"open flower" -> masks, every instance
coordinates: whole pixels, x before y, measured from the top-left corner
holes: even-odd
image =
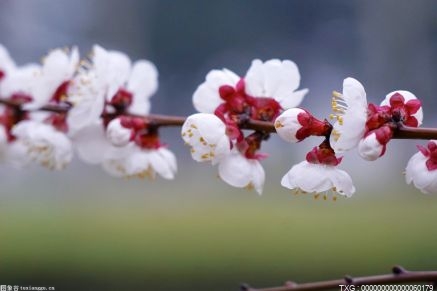
[[[328,140],[327,139],[308,153],[305,161],[293,166],[283,177],[280,184],[285,187],[296,191],[297,194],[300,190],[306,193],[314,193],[316,199],[320,194],[324,192],[324,199],[327,200],[327,192],[331,190],[334,195],[334,201],[336,198],[335,193],[347,197],[351,197],[355,190],[351,177],[344,171],[337,168],[338,164],[341,162],[342,158],[337,158],[334,151],[330,146]]]
[[[58,170],[63,169],[72,160],[73,154],[72,146],[71,142],[64,133],[57,131],[53,126],[35,121],[25,119],[12,128],[12,133],[17,139],[16,143],[21,143],[26,149],[26,151],[30,158],[38,163],[51,169]]]
[[[334,113],[330,116],[336,120],[336,121],[333,127],[330,142],[333,149],[338,153],[342,153],[351,149],[357,146],[361,138],[364,136],[366,128],[367,112],[368,105],[364,88],[360,82],[353,78],[346,78],[343,82],[343,92],[339,93],[334,91],[332,101],[332,108]]]
[[[173,179],[177,170],[176,158],[173,153],[164,147],[161,147],[157,149],[143,149],[134,144],[130,144],[129,146],[122,148],[113,148],[107,153],[103,163],[103,167],[107,172],[116,177],[130,177],[149,178],[154,179],[157,174],[166,179]]]
[[[332,191],[333,193],[348,197],[351,197],[355,190],[352,180],[348,173],[339,169],[335,166],[310,163],[306,161],[302,161],[301,163],[293,166],[281,180],[281,185],[287,188],[310,193],[316,193],[315,195],[325,192]],[[324,200],[327,197],[325,193]]]
[[[222,158],[230,153],[231,143],[226,134],[226,126],[218,117],[212,114],[204,113],[199,113],[191,115],[187,118],[182,127],[181,134],[183,139],[191,148],[191,154],[193,159],[200,162],[205,161],[211,161],[215,163]]]
[[[259,161],[255,159],[249,159],[245,157],[235,149],[230,154],[225,156],[224,158],[219,161],[219,175],[221,179],[230,185],[234,187],[242,188],[255,189],[260,195],[262,192],[265,179],[265,172]]]
[[[287,60],[272,59],[265,62],[257,59],[252,61],[252,64],[245,76],[246,93],[251,96],[256,97],[263,97],[272,98],[278,102],[283,109],[288,109],[298,106],[302,101],[304,97],[308,92],[308,89],[303,89],[296,91],[300,84],[300,74],[297,66],[294,62]]]
[[[265,62],[254,60],[245,76],[241,78],[227,69],[210,71],[207,75],[205,80],[196,90],[193,95],[193,105],[199,112],[213,114],[219,118],[206,115],[194,115],[188,118],[182,129],[182,135],[184,140],[191,148],[192,157],[197,161],[210,161],[214,164],[219,162],[219,175],[225,182],[236,187],[242,187],[255,188],[257,192],[261,193],[265,174],[259,161],[268,155],[258,152],[262,141],[267,139],[269,134],[262,131],[256,131],[247,135],[243,132],[242,127],[249,119],[263,121],[273,121],[285,109],[299,105],[308,89],[296,91],[300,82],[300,75],[296,64],[287,60],[272,59]],[[233,167],[239,169],[234,171]]]
[[[409,161],[406,168],[406,182],[409,184],[413,183],[415,187],[424,193],[437,193],[437,140],[432,140],[428,142],[427,148],[418,145],[419,152],[413,155]]]
[[[156,67],[150,62],[146,60],[138,60],[132,64],[129,58],[123,53],[116,51],[108,51],[96,44],[93,48],[91,63],[85,63],[85,66],[76,77],[68,93],[69,97],[68,100],[75,106],[70,110],[68,119],[73,131],[77,131],[86,126],[94,124],[100,117],[103,112],[122,114],[128,114],[145,115],[149,113],[150,109],[150,97],[156,92],[158,85],[158,73]]]
[[[208,73],[206,77],[204,82],[197,88],[193,95],[193,104],[196,110],[200,112],[209,113],[213,113],[220,104],[224,102],[220,95],[219,89],[223,86],[228,86],[235,87],[240,79],[240,77],[231,71],[227,69],[223,69],[221,70],[213,70]]]
[[[59,49],[56,49],[50,52],[43,60],[43,64],[35,75],[35,81],[32,85],[31,91],[32,98],[31,102],[25,104],[23,108],[27,110],[34,110],[46,105],[50,102],[58,103],[67,99],[67,90],[79,64],[79,55],[78,50],[75,46],[71,51]]]

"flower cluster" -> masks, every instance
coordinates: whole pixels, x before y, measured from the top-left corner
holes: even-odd
[[[167,179],[173,179],[177,168],[175,155],[160,142],[157,127],[143,117],[149,113],[150,107],[149,99],[158,88],[158,75],[156,67],[150,61],[140,60],[132,63],[125,54],[115,51],[108,51],[96,45],[88,59],[80,61],[77,48],[63,50],[57,49],[49,53],[43,60],[43,65],[31,64],[19,67],[15,65],[4,47],[0,47],[0,97],[10,102],[3,107],[0,119],[1,131],[0,151],[4,161],[21,167],[33,160],[52,169],[63,169],[73,158],[73,147],[83,161],[93,164],[99,164],[109,173],[117,177],[145,176],[154,177],[156,173]],[[48,110],[42,112],[38,109],[44,108]],[[57,110],[50,110],[52,105]]]
[[[220,178],[234,187],[241,187],[254,188],[261,195],[265,178],[265,172],[259,161],[267,156],[259,151],[262,141],[269,137],[269,133],[259,130],[245,135],[242,130],[247,121],[252,120],[272,122],[284,109],[292,108],[299,105],[307,92],[307,89],[296,91],[300,82],[300,75],[296,65],[293,61],[272,59],[265,62],[255,59],[244,77],[240,77],[228,69],[214,70],[208,73],[205,81],[198,87],[193,96],[193,105],[200,113],[189,116],[182,128],[182,136],[185,142],[190,146],[193,159],[200,162],[207,161],[217,164]]]
[[[44,57],[41,64],[16,65],[5,48],[0,46],[0,161],[19,168],[34,162],[54,170],[63,169],[70,163],[75,152],[86,163],[98,165],[115,177],[154,177],[158,175],[166,179],[173,179],[177,171],[176,157],[159,138],[159,128],[165,125],[182,126],[181,137],[190,148],[192,159],[217,165],[219,177],[231,186],[254,189],[261,195],[265,180],[265,172],[260,162],[269,155],[260,151],[262,143],[274,132],[287,142],[296,143],[312,136],[321,137],[323,141],[307,153],[305,160],[293,166],[282,178],[281,185],[298,193],[312,193],[315,198],[322,197],[326,200],[331,193],[334,201],[339,196],[350,197],[356,190],[349,174],[339,168],[344,153],[357,147],[359,155],[366,160],[373,161],[383,156],[391,139],[398,138],[401,131],[414,132],[422,124],[423,112],[420,100],[411,92],[399,90],[389,93],[379,105],[368,103],[365,90],[360,82],[352,78],[344,79],[342,93],[334,91],[331,100],[332,112],[329,119],[319,120],[306,109],[298,107],[309,90],[299,89],[300,75],[297,65],[289,60],[254,60],[243,78],[228,69],[210,71],[194,92],[192,100],[197,113],[184,118],[151,114],[150,98],[158,90],[158,71],[154,64],[146,60],[131,61],[123,52],[106,50],[96,44],[88,56],[81,61],[77,47],[53,50]],[[431,138],[426,147],[418,146],[419,150],[410,160],[406,168],[406,181],[413,184],[424,193],[437,192],[437,130],[421,129],[433,134],[419,136]]]

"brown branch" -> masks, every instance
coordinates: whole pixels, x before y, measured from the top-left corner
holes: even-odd
[[[408,271],[399,266],[395,266],[392,270],[391,274],[378,275],[374,276],[358,277],[355,278],[348,276],[342,279],[305,283],[299,284],[292,282],[286,282],[283,286],[264,288],[253,288],[246,284],[243,284],[240,289],[243,291],[292,291],[323,290],[330,289],[345,290],[345,288],[340,288],[340,285],[352,285],[356,286],[367,285],[378,285],[402,283],[429,283],[431,286],[437,282],[437,271]],[[426,289],[419,289],[423,291],[432,291],[432,288]]]
[[[396,139],[422,139],[424,140],[437,139],[437,128],[417,128],[402,126],[395,130],[393,138]],[[137,116],[144,118],[148,121],[153,123],[158,126],[182,126],[186,119],[186,117],[178,116],[172,116],[157,114],[150,114],[146,116]],[[250,119],[242,124],[242,129],[249,129],[261,131],[269,133],[275,133],[276,131],[272,122],[254,120]],[[63,113],[68,112],[72,106],[68,103],[64,103],[59,105],[51,105],[51,104],[41,107],[40,110],[45,111]],[[19,107],[23,105],[23,103],[19,101],[6,99],[0,99],[0,103],[8,106]]]

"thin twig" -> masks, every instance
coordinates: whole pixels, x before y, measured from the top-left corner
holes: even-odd
[[[437,139],[437,128],[417,128],[402,126],[395,130],[393,138],[396,139],[419,139],[426,140]],[[158,114],[151,114],[144,116],[136,116],[143,118],[149,122],[153,122],[156,126],[182,126],[186,119],[186,117],[180,116],[173,116]],[[276,131],[272,122],[254,120],[250,119],[242,124],[242,129],[249,129],[266,132],[267,133],[275,133]],[[63,104],[57,105],[47,105],[40,108],[40,110],[44,111],[64,113],[69,111],[72,107],[67,103]],[[19,101],[6,99],[0,99],[0,103],[9,106],[19,107],[23,105],[23,103]]]
[[[411,283],[429,283],[429,289],[419,289],[424,290],[433,291],[432,285],[437,281],[437,271],[408,271],[399,266],[395,266],[392,270],[392,274],[387,274],[354,278],[350,276],[346,276],[342,279],[305,283],[299,284],[290,281],[285,283],[283,286],[264,288],[253,288],[246,284],[242,284],[240,289],[243,291],[294,291],[323,290],[330,289],[345,290],[344,285],[351,285],[357,286],[366,285],[375,285]],[[342,284],[343,288],[339,288]]]

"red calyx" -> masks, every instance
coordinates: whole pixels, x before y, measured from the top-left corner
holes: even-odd
[[[61,103],[59,102],[65,101],[67,94],[68,88],[70,84],[70,81],[65,81],[59,86],[58,87],[55,92],[52,96],[51,101],[57,103]]]
[[[261,141],[268,137],[267,136],[261,132],[255,132],[240,141],[237,142],[237,147],[240,152],[243,153],[246,158],[251,159],[255,159],[259,160],[263,159],[267,157],[267,154],[263,153],[259,153],[257,152],[261,147]]]
[[[132,93],[123,88],[120,88],[117,92],[112,98],[110,102],[110,103],[116,110],[121,112],[123,114],[126,109],[126,108],[130,106],[132,103],[133,96]]]
[[[437,168],[437,146],[434,141],[429,141],[427,145],[427,147],[424,147],[419,145],[417,146],[419,150],[424,156],[428,158],[426,162],[427,169],[430,171],[436,170]]]
[[[314,147],[311,151],[307,153],[306,158],[306,160],[310,163],[317,164],[321,164],[333,166],[336,166],[341,162],[342,158],[337,158],[334,151],[331,147],[328,140],[323,141],[318,147]]]
[[[332,130],[332,125],[326,120],[323,121],[319,120],[306,110],[303,109],[305,112],[298,114],[297,119],[302,126],[296,133],[296,138],[300,141],[310,136],[328,136]]]
[[[391,121],[392,117],[392,115],[391,110],[389,106],[378,106],[374,104],[370,103],[368,105],[368,115],[366,123],[366,131],[370,131],[378,128]]]
[[[150,125],[147,121],[142,118],[138,117],[124,116],[120,116],[120,122],[122,126],[128,129],[131,129],[132,134],[131,139],[133,141],[140,147],[144,149],[157,149],[162,146],[163,146],[160,142],[159,136],[157,128],[152,125]]]
[[[4,71],[0,70],[0,82],[5,76],[5,75]]]
[[[282,110],[282,108],[278,102],[272,98],[262,97],[253,97],[247,96],[248,103],[251,107],[251,114],[250,116],[252,119],[264,121],[272,121],[279,115]]]
[[[396,93],[391,96],[389,101],[390,105],[391,112],[393,119],[397,122],[401,122],[407,126],[416,127],[418,126],[418,120],[413,116],[420,109],[421,105],[421,101],[417,99],[412,99],[406,102],[404,97],[400,93]]]
[[[67,133],[68,131],[68,125],[66,121],[67,116],[66,113],[54,113],[49,116],[49,117],[45,119],[45,122],[51,125],[59,131],[62,132]]]

